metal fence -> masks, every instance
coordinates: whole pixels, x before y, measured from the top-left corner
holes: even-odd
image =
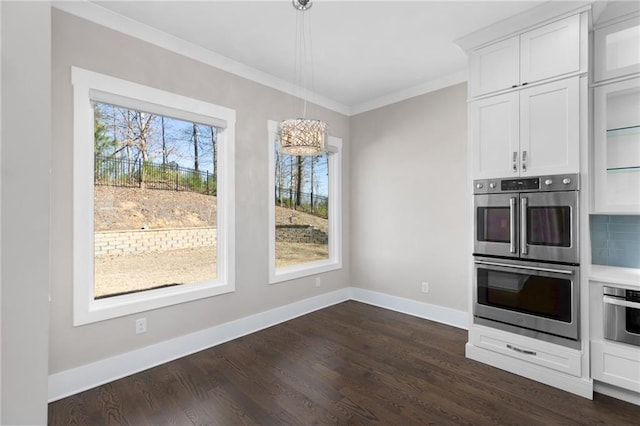
[[[275,198],[277,206],[285,207],[312,214],[324,218],[328,218],[328,197],[310,193],[302,192],[298,193],[290,188],[275,187]]]
[[[202,171],[181,167],[174,163],[164,164],[158,164],[141,160],[130,160],[96,155],[94,163],[94,184],[112,186],[195,192],[210,195],[216,195],[217,189],[215,177],[207,171]]]

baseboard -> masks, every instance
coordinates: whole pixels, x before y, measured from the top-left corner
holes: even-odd
[[[467,311],[462,311],[399,297],[355,287],[351,287],[351,299],[361,302],[406,314],[434,321],[463,329],[469,329],[469,315]]]
[[[48,394],[49,402],[57,400],[150,368],[220,344],[329,306],[349,300],[352,294],[349,287],[299,301],[290,304],[196,332],[85,365],[49,375]]]
[[[609,396],[618,399],[628,402],[632,404],[640,406],[640,394],[632,391],[620,388],[616,386],[611,385],[602,382],[594,381],[594,392]]]
[[[452,309],[353,287],[342,289],[299,301],[290,304],[196,332],[78,367],[49,375],[48,400],[51,402],[191,354],[275,325],[326,307],[349,300],[353,300],[468,330],[468,312]]]
[[[588,399],[593,399],[593,381],[565,374],[551,370],[547,368],[520,361],[502,354],[477,347],[467,342],[465,349],[466,357],[471,359],[547,385],[569,392]]]

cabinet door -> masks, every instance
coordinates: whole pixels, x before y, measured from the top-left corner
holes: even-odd
[[[640,72],[640,17],[630,19],[594,31],[594,38],[595,52],[594,63],[594,81],[599,81]]]
[[[580,67],[580,15],[576,15],[563,19],[520,35],[521,64],[520,71],[520,84],[527,84],[553,77],[579,71]]]
[[[594,201],[595,213],[617,213],[640,214],[640,77],[629,80],[600,86],[594,89]]]
[[[630,345],[620,344],[603,341],[591,341],[591,367],[592,375],[594,379],[636,392],[640,392],[640,350]]]
[[[470,67],[469,90],[471,97],[515,87],[519,84],[519,39],[517,36],[471,52],[470,57]]]
[[[520,148],[521,176],[574,173],[579,172],[579,113],[580,109],[579,98],[579,77],[574,77],[569,79],[553,82],[520,91]]]
[[[472,102],[470,106],[471,139],[473,164],[473,179],[518,176],[519,169],[518,138],[519,127],[518,106],[518,93],[514,92]]]

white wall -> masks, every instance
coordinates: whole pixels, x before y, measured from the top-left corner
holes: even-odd
[[[459,84],[353,117],[351,123],[351,160],[350,165],[352,190],[351,203],[351,266],[353,286],[459,310],[467,310],[469,267],[469,225],[466,196],[467,162],[467,123],[466,84]],[[425,294],[420,291],[422,280],[430,283],[430,292]]]
[[[344,248],[346,253],[343,270],[323,274],[322,288],[316,288],[312,277],[272,285],[268,285],[268,194],[267,175],[268,157],[266,136],[268,119],[279,120],[299,112],[299,103],[283,93],[241,78],[54,9],[52,15],[52,116],[53,120],[52,183],[51,285],[49,374],[61,372],[253,314],[344,287],[349,286],[349,172],[343,170],[344,226],[345,231]],[[72,65],[235,109],[237,113],[236,134],[236,289],[234,293],[78,327],[72,327],[72,157],[72,87],[69,80]],[[349,165],[349,117],[319,108],[312,108],[313,116],[328,122],[331,134],[344,140],[344,166]],[[147,317],[148,333],[135,335],[134,321],[141,316]]]
[[[50,6],[48,2],[2,2],[1,27],[2,56],[1,89],[2,93],[1,178],[1,242],[2,268],[0,280],[2,284],[1,329],[2,336],[1,371],[2,416],[0,424],[45,424],[47,419],[48,304],[49,260],[49,178],[51,129],[50,76]]]

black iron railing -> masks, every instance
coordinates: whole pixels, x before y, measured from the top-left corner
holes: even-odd
[[[94,185],[100,185],[181,191],[195,192],[210,195],[216,195],[217,191],[216,178],[210,172],[196,170],[179,166],[175,163],[159,164],[141,160],[132,160],[96,155],[94,165]]]

